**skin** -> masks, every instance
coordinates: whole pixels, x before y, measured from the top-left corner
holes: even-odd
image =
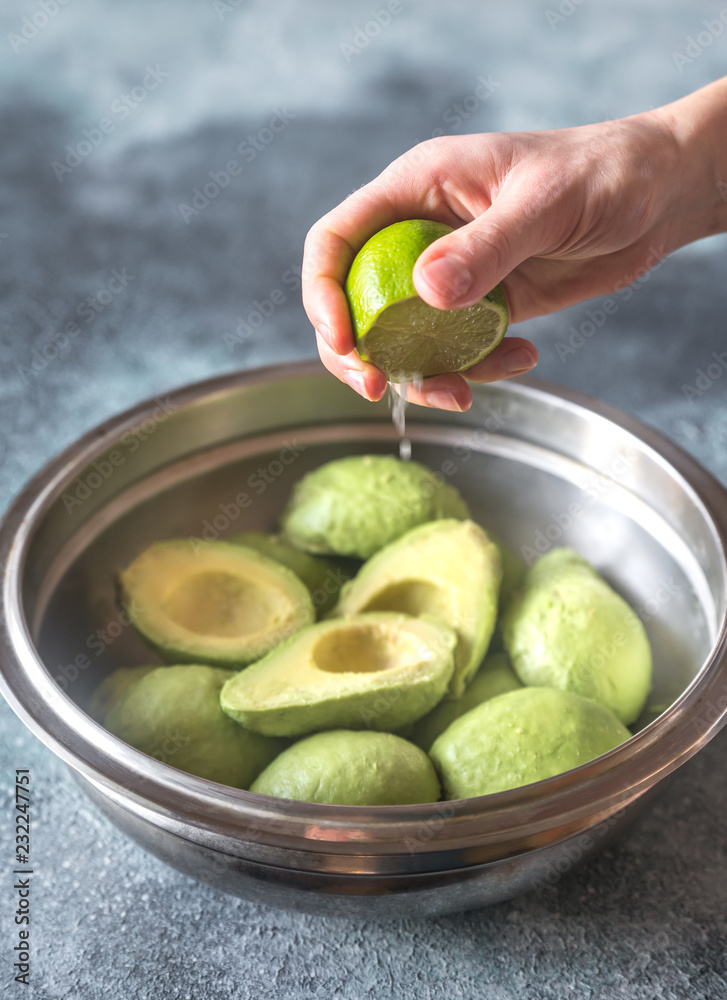
[[[656,110],[613,121],[562,130],[439,137],[414,147],[317,222],[306,239],[303,267],[303,302],[315,330],[320,356],[327,369],[370,401],[381,398],[387,386],[383,372],[358,358],[343,283],[355,254],[371,235],[395,221],[423,217],[446,223],[457,230],[423,251],[414,268],[414,282],[420,297],[439,310],[468,307],[503,280],[513,323],[622,289],[678,247],[727,228],[727,76],[685,98]],[[462,375],[448,373],[425,380],[420,393],[409,388],[409,398],[419,404],[454,410],[468,410],[472,397],[467,381],[488,382],[524,373],[537,363],[537,349],[525,339],[509,335],[489,356]]]

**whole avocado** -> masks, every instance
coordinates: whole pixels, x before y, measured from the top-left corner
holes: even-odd
[[[470,516],[467,506],[457,490],[427,468],[415,462],[405,462],[391,455],[349,456],[327,463],[307,474],[297,484],[281,519],[283,534],[297,547],[311,553],[343,555],[366,559],[417,525],[442,518],[466,519]]]

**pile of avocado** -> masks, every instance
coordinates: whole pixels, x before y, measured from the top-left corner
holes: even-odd
[[[154,543],[119,574],[123,602],[137,630],[170,665],[123,667],[104,679],[88,708],[111,732],[145,753],[200,777],[279,798],[345,805],[393,805],[472,797],[524,785],[578,766],[622,743],[643,708],[651,683],[651,653],[641,620],[585,560],[570,549],[554,549],[527,571],[510,549],[473,521],[458,491],[422,465],[388,456],[352,456],[325,464],[300,479],[281,518],[280,535],[249,532],[221,541],[175,539]]]

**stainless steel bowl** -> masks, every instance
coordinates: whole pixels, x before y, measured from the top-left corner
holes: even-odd
[[[592,560],[636,608],[650,635],[655,659],[654,689],[637,734],[621,747],[568,773],[522,788],[470,800],[419,806],[366,808],[322,806],[267,798],[202,780],[131,748],[97,725],[83,710],[90,692],[110,669],[152,659],[115,604],[114,572],[155,539],[174,536],[219,537],[247,528],[271,528],[294,482],[309,469],[344,453],[396,450],[396,439],[386,404],[369,405],[312,364],[266,369],[195,385],[128,411],[88,434],[43,470],[13,503],[0,530],[0,555],[4,569],[0,615],[3,693],[19,716],[46,745],[70,765],[83,789],[118,826],[165,861],[226,891],[280,906],[351,915],[441,914],[498,901],[552,883],[618,832],[650,798],[658,784],[716,734],[727,719],[727,496],[721,486],[681,450],[641,424],[598,403],[529,380],[474,387],[475,403],[466,415],[415,409],[407,414],[414,455],[462,490],[478,520],[496,531],[529,561],[553,545],[570,544]]]

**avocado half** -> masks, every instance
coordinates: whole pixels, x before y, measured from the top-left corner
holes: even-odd
[[[342,585],[354,575],[360,564],[356,561],[342,557],[316,556],[296,548],[278,535],[254,531],[236,534],[226,540],[232,543],[247,546],[285,566],[294,572],[310,591],[317,617],[322,617],[335,605]]]
[[[366,562],[355,578],[343,586],[339,602],[332,615],[346,615],[377,611],[392,611],[416,616],[424,615],[438,619],[453,629],[458,637],[454,657],[455,667],[449,690],[449,697],[459,697],[477,670],[486,652],[495,627],[502,570],[499,550],[483,529],[472,521],[444,519],[416,527],[383,549]]]
[[[225,712],[248,729],[271,736],[295,736],[333,728],[389,730],[401,727],[423,716],[443,697],[452,674],[456,635],[444,624],[392,613],[375,613],[322,622],[300,631],[261,660],[231,678],[221,690],[221,706]]]
[[[243,666],[260,658],[282,641],[314,620],[314,608],[309,590],[291,570],[247,547],[223,542],[200,542],[195,539],[178,539],[156,543],[142,553],[119,575],[124,600],[131,622],[166,659],[177,663],[192,662],[226,666]]]
[[[103,722],[108,730],[134,747],[181,770],[224,784],[247,789],[260,773],[286,746],[285,741],[275,740],[244,730],[223,713],[219,704],[220,689],[234,672],[202,665],[177,665],[152,668],[140,676],[136,668],[120,668],[106,680],[116,679],[112,685],[117,693],[113,701],[108,702]]]

